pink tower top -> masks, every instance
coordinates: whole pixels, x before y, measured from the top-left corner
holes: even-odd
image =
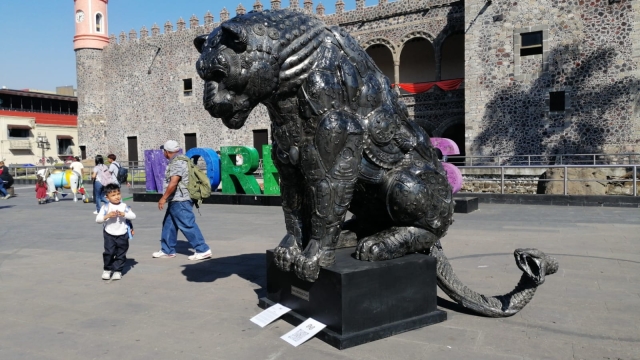
[[[74,0],[75,6],[75,13],[74,17],[76,25],[76,29],[74,39],[74,50],[89,48],[92,49],[102,49],[109,44],[107,21],[107,8],[108,0]]]

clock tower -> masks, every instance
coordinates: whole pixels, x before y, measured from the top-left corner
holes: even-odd
[[[107,8],[108,0],[74,0],[75,4],[75,16],[74,14],[75,23],[74,50],[87,48],[96,49],[103,49],[109,42],[107,24]]]
[[[88,157],[108,153],[109,149],[105,148],[107,123],[104,99],[105,95],[103,50],[109,43],[107,19],[107,10],[108,0],[74,0],[74,9],[73,20],[75,24],[74,48],[76,55],[77,87],[78,103],[78,145],[85,150]]]

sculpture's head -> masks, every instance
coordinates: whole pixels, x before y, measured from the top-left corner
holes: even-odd
[[[205,81],[204,98],[204,107],[213,117],[220,118],[228,128],[236,129],[242,127],[252,109],[261,101],[272,93],[277,85],[277,79],[272,68],[264,57],[265,53],[258,53],[250,48],[247,29],[239,22],[226,22],[216,29],[209,35],[196,38],[193,43],[201,54],[196,66],[200,77]]]
[[[201,55],[195,66],[199,75],[205,82],[204,97],[204,107],[213,117],[220,118],[227,127],[234,129],[242,127],[252,109],[258,104],[266,101],[279,92],[282,85],[290,82],[281,72],[288,66],[286,60],[307,48],[309,43],[325,28],[323,23],[302,13],[286,10],[276,11],[252,12],[225,22],[209,34],[197,37],[193,43]]]

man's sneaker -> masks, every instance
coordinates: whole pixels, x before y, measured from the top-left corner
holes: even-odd
[[[207,250],[206,252],[202,253],[196,253],[188,257],[188,260],[201,260],[209,258],[211,258],[212,255],[211,250]]]
[[[12,196],[9,194],[7,195],[2,199],[8,199]]]
[[[122,277],[121,272],[114,272],[112,276],[111,275],[111,280],[121,280]]]
[[[110,280],[111,278],[111,271],[103,271],[102,275],[102,279],[105,280]]]
[[[153,258],[172,258],[176,257],[176,254],[167,254],[162,251],[156,251],[158,252],[154,252],[152,255]]]
[[[94,211],[93,213],[94,215],[98,215],[98,211]]]

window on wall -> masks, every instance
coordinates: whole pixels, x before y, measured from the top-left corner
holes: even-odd
[[[520,56],[525,56],[541,54],[543,53],[543,35],[542,31],[536,31],[538,32],[521,33],[521,39]]]
[[[10,138],[28,138],[30,135],[30,131],[29,129],[21,128],[9,128],[8,130],[8,134]]]
[[[183,92],[184,96],[191,96],[193,87],[192,84],[192,79],[190,78],[188,79],[183,79]]]
[[[102,33],[102,14],[98,13],[96,15],[96,22],[95,20],[96,28],[96,32],[101,33]]]
[[[565,95],[565,91],[559,91],[555,92],[550,92],[549,111],[554,112],[564,112],[566,109]]]
[[[58,150],[58,155],[73,155],[73,147],[72,149],[73,144],[72,139],[68,138],[64,138],[60,135],[57,140]]]

